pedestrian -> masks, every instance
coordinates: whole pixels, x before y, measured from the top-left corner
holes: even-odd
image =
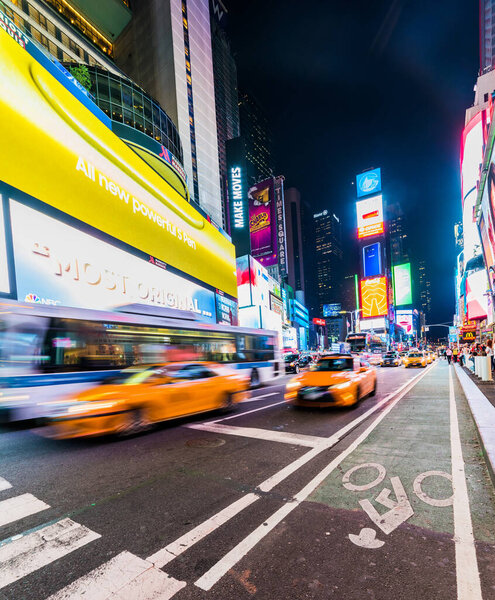
[[[458,353],[459,355],[458,347],[456,346],[454,346],[453,352],[452,354],[453,358],[453,362],[456,363],[458,359]]]
[[[445,352],[447,360],[449,365],[451,364],[452,356],[452,350],[449,345],[449,347],[447,347],[446,352]]]
[[[493,341],[494,340],[490,339],[487,342],[486,351],[486,355],[490,357],[490,367],[492,371],[494,367],[494,356],[493,345]]]

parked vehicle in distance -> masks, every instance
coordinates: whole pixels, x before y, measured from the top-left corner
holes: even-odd
[[[374,348],[368,356],[367,359],[370,365],[375,366],[380,366],[382,362],[382,350],[378,348]]]
[[[75,438],[116,434],[122,437],[145,431],[158,422],[193,414],[219,409],[229,410],[249,395],[249,375],[220,364],[208,362],[180,362],[137,366],[122,370],[120,374],[101,384],[79,393],[69,400],[53,402],[47,418],[46,436],[57,438]]]
[[[375,394],[377,385],[376,370],[358,357],[354,357],[350,354],[336,354],[323,357],[309,370],[293,378],[287,383],[285,397],[286,401],[293,405],[311,407],[344,406],[353,406],[366,396]]]
[[[299,373],[300,369],[300,358],[299,354],[295,353],[288,353],[284,355],[285,371],[287,373]]]
[[[397,367],[401,365],[401,359],[398,352],[392,351],[385,353],[382,357],[381,366],[392,366]]]

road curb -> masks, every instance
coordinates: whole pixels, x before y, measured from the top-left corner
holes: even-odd
[[[483,452],[493,484],[495,485],[495,408],[478,387],[463,370],[457,363],[454,367],[460,384],[466,397],[477,428],[482,447]]]

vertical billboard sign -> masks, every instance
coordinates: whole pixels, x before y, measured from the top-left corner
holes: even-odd
[[[363,265],[364,277],[375,277],[381,275],[382,271],[381,244],[379,242],[363,247]]]
[[[373,170],[362,173],[356,176],[356,180],[357,196],[359,198],[370,194],[377,193],[381,191],[381,170],[382,169],[378,168]]]
[[[399,265],[394,265],[393,268],[394,295],[395,299],[395,305],[400,306],[412,304],[411,270],[410,262]]]
[[[356,202],[357,216],[358,239],[384,234],[384,219],[382,194]]]
[[[229,232],[236,250],[236,258],[251,253],[249,231],[249,212],[247,192],[247,174],[244,143],[242,137],[226,141],[227,168],[228,216],[230,228]]]
[[[387,280],[385,276],[361,280],[360,285],[361,293],[362,317],[365,318],[383,316],[387,315],[388,311],[387,284]]]
[[[276,229],[277,245],[278,259],[280,276],[284,278],[287,274],[287,259],[286,246],[284,198],[283,183],[283,177],[277,177],[274,182],[275,198],[277,231]]]
[[[277,264],[276,211],[274,197],[274,180],[270,178],[259,183],[251,187],[248,192],[249,204],[249,229],[251,244],[251,252],[252,256],[261,262],[265,267]]]
[[[414,332],[414,327],[413,310],[397,310],[396,317],[396,321],[399,326],[404,330],[407,335],[414,335],[415,331]]]

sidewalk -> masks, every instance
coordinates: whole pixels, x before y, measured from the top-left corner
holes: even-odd
[[[483,382],[476,377],[467,367],[460,367],[457,363],[455,368],[458,379],[465,395],[478,430],[479,435],[486,461],[492,480],[495,485],[495,382]]]

